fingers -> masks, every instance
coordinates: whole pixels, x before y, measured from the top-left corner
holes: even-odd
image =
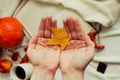
[[[64,27],[66,28],[66,29],[68,33],[70,39],[77,40],[85,40],[84,34],[85,36],[85,34],[81,27],[78,19],[74,19],[70,17],[69,17],[63,20]]]
[[[71,32],[71,36],[73,40],[74,40],[78,39],[76,29],[75,27],[77,27],[73,24],[75,24],[75,20],[74,22],[73,18],[69,17],[71,18],[68,18],[68,22],[69,28]]]
[[[52,19],[52,26],[50,27],[57,27],[57,21],[54,19]]]
[[[47,17],[43,17],[41,20],[40,25],[38,31],[38,37],[49,38],[51,38],[51,32],[50,27],[57,27],[57,21],[53,19],[52,20],[52,16],[45,16]]]
[[[93,42],[94,41],[90,41],[92,40],[86,35],[86,42],[87,50],[91,52],[89,53],[94,53],[95,46]]]
[[[85,40],[84,34],[85,36],[85,34],[81,27],[78,19],[74,19],[70,17],[69,17],[63,20],[64,27],[66,28],[66,29],[68,33],[69,38],[75,40]],[[52,17],[50,16],[45,16],[47,17],[43,17],[41,20],[39,29],[38,34],[39,37],[50,38],[51,38],[51,33],[52,35],[50,28],[51,27],[57,27],[57,21],[52,19]]]
[[[30,49],[36,48],[35,47],[37,43],[38,38],[37,40],[38,36],[36,34],[35,36],[31,38],[28,45]]]
[[[52,20],[52,26],[50,27],[57,28],[57,20],[53,19]],[[51,35],[52,36],[53,36],[52,32]]]
[[[38,31],[38,35],[39,37],[43,37],[44,35],[45,25],[46,21],[46,17],[43,17],[41,20],[40,25]]]
[[[71,32],[69,28],[68,21],[69,20],[65,19],[63,20],[63,24],[68,33],[69,38],[72,39]]]
[[[46,19],[45,27],[44,36],[46,38],[50,38],[51,36],[51,32],[50,28],[52,25],[52,17],[51,16],[47,16]]]
[[[77,36],[79,40],[85,40],[85,34],[82,28],[78,19],[74,19],[74,24]]]
[[[88,36],[86,34],[86,52],[88,53],[86,57],[88,56],[90,60],[91,61],[94,57],[95,45],[94,44]]]

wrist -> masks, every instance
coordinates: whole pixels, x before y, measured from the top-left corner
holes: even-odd
[[[84,71],[71,70],[63,73],[62,74],[63,80],[84,80]]]
[[[49,71],[45,69],[38,67],[34,67],[34,70],[30,80],[53,80],[54,76],[55,73]]]

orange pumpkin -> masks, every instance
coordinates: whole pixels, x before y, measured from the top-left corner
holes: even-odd
[[[5,18],[1,18],[0,21],[0,46],[4,48],[12,48],[17,46],[22,42],[24,35],[24,33],[22,25],[16,18],[8,17],[3,17]]]

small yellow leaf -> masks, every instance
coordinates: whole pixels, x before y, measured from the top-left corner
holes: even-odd
[[[65,48],[69,43],[69,38],[67,32],[65,28],[60,29],[54,28],[50,28],[52,31],[54,35],[53,36],[50,40],[49,39],[48,45],[60,45],[61,46],[61,50],[64,50]]]

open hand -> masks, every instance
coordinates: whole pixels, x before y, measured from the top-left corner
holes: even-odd
[[[51,16],[48,16],[43,18],[42,17],[39,29],[37,35],[34,35],[36,36],[32,38],[29,43],[27,54],[32,64],[36,67],[42,68],[54,73],[56,72],[54,71],[56,71],[59,64],[60,54],[60,48],[57,46],[49,46],[47,45],[48,41],[51,37],[52,34],[49,27],[56,27],[57,25],[57,24],[56,20],[53,20]]]
[[[68,33],[70,39],[70,43],[66,48],[65,50],[61,52],[60,64],[60,68],[61,68],[63,74],[67,73],[68,72],[76,71],[84,73],[84,71],[86,67],[93,58],[94,52],[94,45],[93,43],[86,34],[85,34],[80,25],[79,20],[71,18],[70,16],[69,18],[68,18],[64,20],[63,19],[63,23]]]

